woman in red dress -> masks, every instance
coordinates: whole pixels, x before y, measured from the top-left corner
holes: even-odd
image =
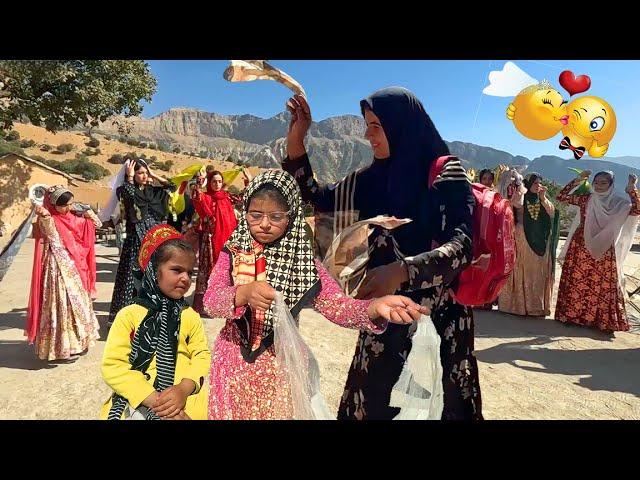
[[[630,174],[626,191],[628,198],[614,195],[614,175],[610,172],[598,172],[593,179],[593,193],[585,195],[569,195],[571,191],[590,176],[591,171],[585,171],[560,191],[556,199],[579,207],[581,221],[573,236],[567,239],[569,245],[563,266],[554,319],[563,322],[594,327],[607,332],[630,330],[626,315],[623,284],[623,264],[632,244],[640,216],[640,201],[636,187],[637,177]]]
[[[207,173],[206,191],[202,192],[199,187],[204,181],[204,177],[198,178],[198,186],[192,190],[192,199],[194,207],[199,217],[199,223],[197,228],[199,239],[198,270],[193,307],[201,316],[206,316],[202,301],[207,288],[209,277],[223,246],[237,226],[237,222],[233,205],[241,202],[242,197],[232,195],[223,189],[224,183],[222,173],[214,170]]]

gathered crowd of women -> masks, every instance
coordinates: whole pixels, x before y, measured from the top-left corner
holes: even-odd
[[[287,102],[291,117],[282,169],[267,170],[248,181],[239,196],[226,191],[223,174],[211,168],[196,177],[188,190],[187,214],[171,220],[167,202],[176,185],[157,174],[142,160],[128,160],[116,192],[126,231],[115,280],[101,374],[113,393],[103,404],[100,419],[294,419],[296,397],[291,368],[277,346],[276,324],[281,301],[295,319],[303,307],[313,308],[333,323],[359,332],[336,418],[344,420],[393,419],[401,410],[390,399],[410,353],[418,321],[427,314],[437,331],[443,395],[442,419],[477,420],[483,419],[480,377],[474,351],[474,309],[457,301],[454,293],[461,273],[473,260],[474,197],[471,182],[459,159],[453,157],[419,99],[405,88],[394,87],[381,89],[359,103],[374,160],[334,185],[318,185],[304,143],[313,118],[306,98],[297,94]],[[628,330],[622,268],[637,230],[640,208],[635,176],[629,175],[625,197],[614,194],[615,177],[608,171],[593,176],[593,192],[575,193],[592,172],[584,172],[561,190],[556,199],[549,198],[541,175],[502,169],[499,183],[491,170],[480,171],[479,182],[500,192],[514,211],[516,263],[497,300],[499,311],[515,315],[550,316],[559,232],[559,212],[552,199],[580,208],[564,250],[555,317],[560,322],[589,326],[610,332]],[[98,339],[98,324],[92,304],[96,292],[95,229],[102,223],[91,210],[78,209],[68,188],[51,187],[37,208],[36,240],[26,334],[42,360],[66,360],[84,354]],[[356,221],[384,215],[412,221],[391,230],[376,225],[368,239],[365,277],[354,298],[345,294],[339,283],[316,256],[304,213],[304,204],[311,204],[316,212]],[[214,345],[207,344],[202,317],[226,319]],[[428,181],[437,159],[448,157],[434,183]],[[185,298],[195,277],[195,289],[191,306]]]

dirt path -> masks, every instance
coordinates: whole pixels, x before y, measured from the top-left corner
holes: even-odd
[[[635,373],[640,361],[640,336],[636,333],[618,333],[611,337],[588,329],[566,326],[549,319],[522,318],[493,312],[478,311],[476,315],[476,353],[479,360],[484,414],[487,419],[640,419],[640,376]],[[98,268],[98,298],[95,305],[102,326],[101,339],[88,353],[73,363],[51,364],[37,360],[31,347],[26,344],[22,331],[29,290],[33,241],[28,239],[0,287],[0,419],[95,419],[102,403],[111,392],[101,379],[99,367],[107,331],[105,326],[117,263],[117,250],[100,244],[96,248]],[[336,412],[358,333],[337,327],[312,311],[304,311],[301,317],[301,331],[317,357],[322,374],[322,388],[331,408]],[[217,320],[204,320],[211,346],[223,323]],[[640,253],[631,254],[628,270],[640,267]]]

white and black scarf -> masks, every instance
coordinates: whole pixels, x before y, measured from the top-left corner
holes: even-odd
[[[252,195],[265,184],[272,184],[284,195],[289,208],[289,223],[286,231],[282,237],[272,244],[264,245],[263,254],[266,260],[266,281],[277,291],[282,293],[286,304],[295,318],[302,307],[317,295],[320,289],[320,281],[314,259],[313,247],[305,228],[305,220],[300,191],[295,179],[288,173],[280,170],[269,170],[255,177],[248,186],[244,196],[243,215],[234,231],[225,245],[233,260],[237,252],[253,252],[255,241],[250,232],[246,217]],[[261,346],[256,351],[251,352],[249,343],[250,333],[248,329],[249,322],[247,318],[239,320],[238,325],[242,333],[243,349],[243,356],[247,361],[251,362],[273,343],[273,303],[265,315]],[[246,315],[252,315],[249,310]]]

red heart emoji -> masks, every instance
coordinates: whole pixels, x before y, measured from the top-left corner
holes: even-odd
[[[581,75],[577,77],[569,70],[565,70],[560,74],[559,78],[559,82],[562,87],[572,96],[575,94],[584,92],[588,90],[591,85],[591,81],[589,76],[585,75]]]

